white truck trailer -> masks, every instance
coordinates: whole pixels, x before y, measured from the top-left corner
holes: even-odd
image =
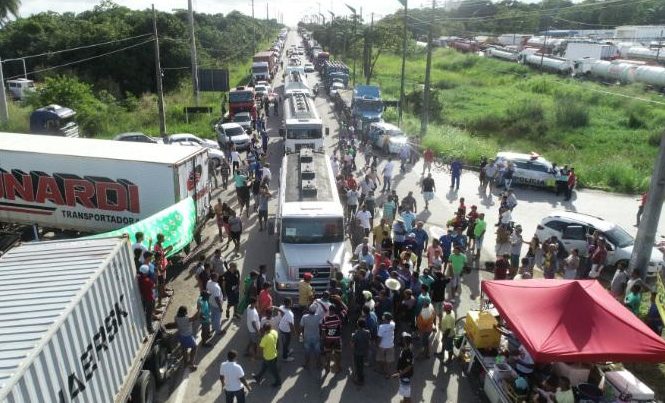
[[[155,400],[156,381],[164,381],[169,374],[165,332],[148,333],[130,243],[125,237],[91,239],[26,243],[9,250],[0,259],[0,368],[0,402],[15,403],[50,402],[118,402],[149,403]]]
[[[125,227],[162,210],[190,196],[196,200],[197,220],[197,234],[205,222],[210,206],[210,190],[208,176],[208,152],[204,147],[168,145],[7,133],[0,133],[0,223],[35,225],[48,229],[71,230],[88,234],[101,233]]]

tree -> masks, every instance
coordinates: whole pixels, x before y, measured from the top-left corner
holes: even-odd
[[[373,27],[371,34],[368,35],[370,39],[371,45],[368,52],[368,68],[366,72],[366,83],[369,84],[373,75],[377,60],[384,52],[393,51],[395,52],[401,48],[402,40],[402,23],[400,18],[395,16],[391,16],[383,19]]]
[[[19,0],[0,0],[0,26],[3,26],[5,22],[10,15],[18,16],[18,12],[21,1]]]

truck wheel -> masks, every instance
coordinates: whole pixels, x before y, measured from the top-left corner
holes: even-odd
[[[150,371],[146,370],[142,370],[138,378],[137,379],[132,391],[132,403],[155,403],[155,384],[154,379]]]
[[[167,374],[168,370],[168,350],[167,346],[160,343],[154,343],[151,353],[151,356],[146,367],[151,370],[157,384],[162,384],[168,378]]]

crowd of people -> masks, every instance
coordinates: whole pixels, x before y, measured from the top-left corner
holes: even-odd
[[[396,379],[403,402],[410,402],[412,379],[417,372],[417,359],[439,358],[446,366],[452,361],[456,324],[455,307],[459,302],[464,277],[475,270],[488,269],[497,280],[529,280],[541,271],[544,278],[599,278],[608,257],[605,242],[597,233],[589,236],[587,251],[567,250],[558,237],[524,240],[522,227],[512,218],[519,203],[512,185],[514,166],[508,162],[483,159],[480,164],[479,191],[497,196],[500,213],[493,219],[458,195],[463,166],[459,160],[452,161],[449,168],[451,190],[455,191],[457,207],[437,238],[427,227],[428,223],[416,215],[430,209],[437,187],[431,171],[435,155],[431,149],[424,150],[421,179],[414,189],[400,196],[393,185],[398,171],[403,173],[414,160],[412,151],[398,153],[398,161],[387,155],[383,164],[370,141],[359,140],[351,124],[341,131],[338,145],[330,160],[349,224],[347,229],[353,252],[353,269],[348,277],[337,271],[325,289],[315,292],[312,273],[303,273],[296,296],[275,302],[265,264],[254,270],[242,269],[221,254],[233,243],[233,251],[239,254],[244,227],[241,215],[257,214],[260,232],[267,228],[271,173],[266,157],[268,142],[265,116],[255,122],[259,137],[254,137],[244,159],[231,145],[228,159],[214,170],[215,186],[219,175],[225,190],[232,179],[235,190],[235,200],[218,198],[213,208],[220,242],[211,257],[200,256],[194,269],[198,294],[195,313],[191,314],[185,306],[179,307],[175,320],[181,345],[187,352],[187,364],[195,371],[197,346],[209,347],[224,334],[223,318],[246,328],[248,335],[244,356],[261,362],[252,378],[259,385],[269,376],[273,388],[282,384],[279,362],[299,361],[306,370],[325,375],[338,373],[351,366],[352,381],[361,387],[366,382],[366,368],[371,367],[387,380]],[[159,235],[155,246],[143,246],[143,235],[137,232],[135,244],[139,281],[149,324],[156,316],[159,299],[171,292],[164,286],[167,262]],[[228,400],[244,401],[244,392],[251,387],[235,351],[231,349],[220,369],[220,379]],[[644,286],[637,271],[627,275],[625,267],[619,266],[610,285],[611,292],[637,314],[640,292]],[[557,191],[569,201],[577,181],[574,170],[565,166],[554,170]],[[480,259],[485,238],[489,230],[496,237],[495,258],[481,266]],[[297,341],[305,351],[297,356],[292,347]],[[201,342],[196,341],[196,322],[201,326]],[[343,362],[343,352],[349,349],[351,361]],[[655,316],[652,326],[662,329]]]

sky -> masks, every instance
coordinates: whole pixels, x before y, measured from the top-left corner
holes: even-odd
[[[318,14],[319,10],[326,18],[330,16],[328,9],[336,15],[351,15],[352,13],[344,4],[348,4],[360,13],[361,5],[364,18],[369,20],[369,15],[372,11],[377,16],[383,16],[391,14],[402,7],[398,0],[325,0],[254,0],[255,18],[265,18],[267,3],[270,18],[276,18],[277,11],[282,12],[285,24],[295,27],[304,15]],[[99,0],[22,0],[19,12],[20,16],[26,17],[32,14],[51,10],[59,12],[80,12],[92,9],[95,5],[99,4]],[[193,0],[194,11],[205,13],[226,13],[236,10],[248,15],[252,13],[252,0]],[[113,0],[118,4],[133,9],[142,9],[149,8],[153,2],[158,10],[167,11],[175,9],[185,9],[189,6],[186,0]],[[430,4],[428,0],[410,0],[409,7],[417,7],[421,5]]]

